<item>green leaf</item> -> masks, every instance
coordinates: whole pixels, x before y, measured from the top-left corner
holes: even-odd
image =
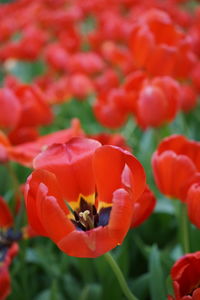
[[[144,273],[146,274],[143,274],[136,279],[132,281],[131,285],[131,289],[138,298],[139,299],[147,299],[149,291],[149,286],[150,274],[148,273]]]
[[[89,284],[91,285],[86,285],[82,291],[79,298],[81,300],[93,300],[93,299],[97,300],[101,300],[102,298],[102,287],[98,284]]]
[[[150,288],[151,300],[166,300],[166,291],[164,281],[164,277],[161,264],[160,258],[160,254],[158,249],[156,245],[153,245],[152,248],[149,259],[149,263],[150,281],[149,279]]]

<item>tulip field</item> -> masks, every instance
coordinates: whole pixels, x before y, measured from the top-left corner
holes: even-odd
[[[176,0],[1,0],[0,5],[0,300],[196,300],[200,300],[200,72],[200,1]]]

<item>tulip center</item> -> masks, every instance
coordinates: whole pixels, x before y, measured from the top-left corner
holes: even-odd
[[[200,288],[200,281],[194,286],[192,286],[188,294],[190,296],[192,296],[194,291],[198,288]]]
[[[79,208],[74,211],[73,210],[74,219],[70,219],[73,223],[77,228],[77,229],[85,231],[90,230],[99,226],[106,226],[108,223],[110,215],[111,209],[111,207],[101,208],[99,212],[97,212],[96,206],[89,203],[88,203],[82,196],[80,200],[80,204]]]

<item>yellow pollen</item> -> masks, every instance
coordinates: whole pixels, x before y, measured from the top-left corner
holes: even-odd
[[[79,216],[83,218],[84,221],[87,221],[88,216],[90,213],[90,211],[88,210],[83,211],[85,212],[81,212],[80,211]]]

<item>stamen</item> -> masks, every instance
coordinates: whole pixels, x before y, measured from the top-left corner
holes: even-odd
[[[80,212],[79,215],[82,219],[83,218],[84,221],[87,221],[88,217],[88,216],[90,213],[90,211],[88,210],[83,211],[85,212]]]

